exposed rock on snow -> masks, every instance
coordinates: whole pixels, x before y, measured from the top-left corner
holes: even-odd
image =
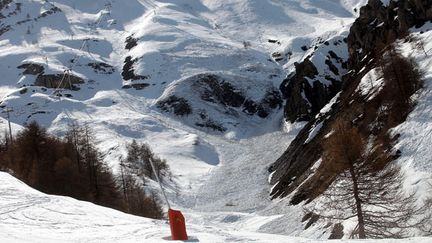
[[[85,83],[83,79],[74,75],[70,73],[66,74],[45,74],[44,72],[45,68],[41,65],[34,63],[26,63],[16,67],[20,69],[25,69],[22,73],[24,75],[36,75],[35,82],[29,85],[43,86],[47,88],[60,89],[79,90],[79,87],[77,85]],[[101,70],[102,65],[98,64],[90,64],[88,65],[96,69]],[[27,80],[27,83],[23,83],[21,79],[21,85],[25,85],[29,84]]]
[[[160,109],[166,112],[171,112],[178,116],[190,115],[192,112],[192,110],[189,103],[188,102],[185,98],[174,96],[176,95],[172,95],[161,101],[158,101],[157,106]]]
[[[360,16],[353,24],[350,30],[350,34],[348,37],[348,50],[350,55],[349,64],[350,69],[360,68],[366,64],[369,60],[380,53],[385,46],[408,33],[408,29],[415,26],[420,27],[426,22],[432,20],[432,2],[423,0],[411,1],[387,1],[383,4],[381,0],[369,0],[367,5],[360,9]],[[369,58],[365,59],[366,55]]]
[[[235,76],[211,74],[200,74],[177,82],[170,86],[157,102],[157,107],[166,112],[171,112],[178,116],[190,116],[187,120],[196,126],[223,132],[228,129],[232,129],[241,123],[232,123],[236,120],[240,121],[249,119],[248,116],[257,116],[260,118],[250,118],[253,119],[265,118],[279,110],[282,106],[282,101],[280,93],[269,83],[257,83],[239,76]]]
[[[295,68],[295,72],[291,73],[282,83],[280,88],[286,100],[285,111],[285,116],[286,120],[291,122],[302,121],[308,121],[319,112],[321,108],[331,100],[340,90],[342,86],[342,76],[346,73],[347,67],[346,63],[348,56],[347,57],[345,32],[342,36],[320,42],[316,49],[300,63],[294,63]]]
[[[75,76],[71,74],[63,75],[65,74],[39,74],[36,78],[34,85],[38,86],[42,86],[48,88],[54,88],[54,89],[58,88],[74,90],[79,90],[79,88],[75,85],[79,84],[83,84],[85,82],[82,78]]]

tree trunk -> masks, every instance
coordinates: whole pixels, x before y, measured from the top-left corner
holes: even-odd
[[[358,221],[359,237],[360,239],[364,239],[366,238],[365,229],[364,217],[362,209],[362,203],[359,194],[358,185],[358,181],[357,176],[355,172],[354,167],[353,165],[350,165],[349,171],[351,175],[353,183],[353,192],[356,206],[356,210]]]
[[[75,152],[76,160],[79,174],[80,172],[81,174],[81,166],[80,155],[81,157],[79,150],[79,140],[77,128],[73,127],[72,134],[72,141],[75,147]]]
[[[129,198],[127,194],[127,190],[128,190],[125,177],[125,173],[123,168],[123,164],[120,164],[121,176],[123,192],[123,195],[126,202],[126,209],[129,214],[130,212],[130,207]]]

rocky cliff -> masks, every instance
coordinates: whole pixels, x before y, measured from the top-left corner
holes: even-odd
[[[387,6],[378,0],[370,0],[367,5],[360,9],[360,15],[351,28],[347,40],[347,46],[349,54],[347,74],[343,78],[342,91],[328,103],[335,91],[328,88],[315,94],[321,99],[307,116],[297,115],[302,113],[286,113],[286,119],[290,121],[301,120],[303,116],[311,119],[284,153],[269,169],[271,176],[270,181],[274,186],[271,194],[272,198],[291,196],[291,204],[297,204],[304,200],[308,201],[312,200],[325,190],[334,179],[338,172],[330,162],[323,162],[323,141],[332,134],[332,128],[337,120],[344,120],[359,129],[365,139],[374,136],[371,146],[380,147],[374,156],[388,162],[397,157],[400,152],[392,150],[392,144],[398,138],[389,135],[388,130],[404,121],[410,110],[409,105],[402,99],[394,80],[384,77],[383,70],[389,65],[401,65],[396,68],[397,75],[410,79],[410,89],[404,94],[408,97],[418,88],[416,83],[409,78],[418,75],[417,67],[412,67],[404,61],[400,63],[395,62],[397,55],[391,45],[396,40],[408,36],[410,27],[419,27],[432,19],[432,1],[425,0],[411,1],[406,0],[390,1]],[[316,74],[313,63],[307,60],[296,66],[297,73],[288,78],[289,82],[285,87],[295,87],[298,80],[307,78]],[[287,106],[293,106],[289,101],[298,99],[298,93],[284,93],[288,100]],[[403,70],[413,70],[413,73],[404,74]],[[306,111],[300,104],[297,111]],[[377,84],[366,88],[368,82]],[[291,91],[296,90],[292,88],[286,90]],[[288,111],[295,110],[289,107]],[[405,68],[405,64],[410,67]]]
[[[360,15],[351,28],[348,38],[348,50],[350,56],[348,64],[350,69],[355,69],[363,66],[365,62],[377,55],[389,44],[402,37],[408,34],[409,28],[422,26],[425,22],[432,20],[432,1],[427,0],[401,1],[392,1],[386,6],[379,0],[369,0],[368,4],[360,9]]]
[[[340,91],[342,81],[342,77],[347,71],[347,62],[348,55],[346,51],[346,38],[343,34],[335,38],[319,42],[317,46],[314,47],[314,51],[305,58],[302,62],[294,63],[295,67],[295,71],[289,75],[280,85],[280,89],[286,101],[284,111],[285,119],[290,122],[301,121],[308,121],[313,118],[326,103]]]
[[[367,5],[361,8],[359,17],[352,26],[348,38],[343,38],[343,42],[326,41],[320,44],[323,46],[330,46],[340,44],[342,48],[348,48],[349,62],[346,57],[337,55],[334,51],[335,46],[324,52],[317,51],[313,53],[303,61],[295,64],[295,71],[284,80],[280,88],[286,99],[285,114],[285,119],[290,122],[311,120],[319,111],[326,104],[341,90],[342,76],[347,73],[347,70],[354,70],[357,68],[361,68],[366,64],[386,46],[391,43],[396,39],[406,35],[410,27],[417,26],[421,26],[426,21],[431,19],[432,15],[432,1],[392,1],[386,6],[379,0],[370,0]],[[309,60],[316,55],[326,55],[325,63],[326,67],[329,72],[319,72],[316,67],[322,64]],[[324,78],[319,79],[319,75]],[[328,74],[334,74],[333,77]]]

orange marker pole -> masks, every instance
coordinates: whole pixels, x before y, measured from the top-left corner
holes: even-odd
[[[168,214],[171,232],[171,236],[172,240],[188,240],[188,238],[186,230],[185,219],[181,211],[171,209],[168,199],[162,186],[161,182],[157,173],[154,165],[152,159],[149,159],[153,172],[158,182],[166,202],[168,206]]]

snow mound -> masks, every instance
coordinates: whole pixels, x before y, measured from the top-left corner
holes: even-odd
[[[271,83],[245,79],[240,76],[232,76],[220,74],[200,74],[174,83],[168,87],[164,93],[157,101],[157,107],[164,111],[173,113],[178,116],[182,117],[186,117],[185,123],[215,131],[223,132],[235,130],[244,130],[245,133],[255,125],[265,122],[263,119],[268,117],[282,107],[282,99],[278,90],[274,88]]]

